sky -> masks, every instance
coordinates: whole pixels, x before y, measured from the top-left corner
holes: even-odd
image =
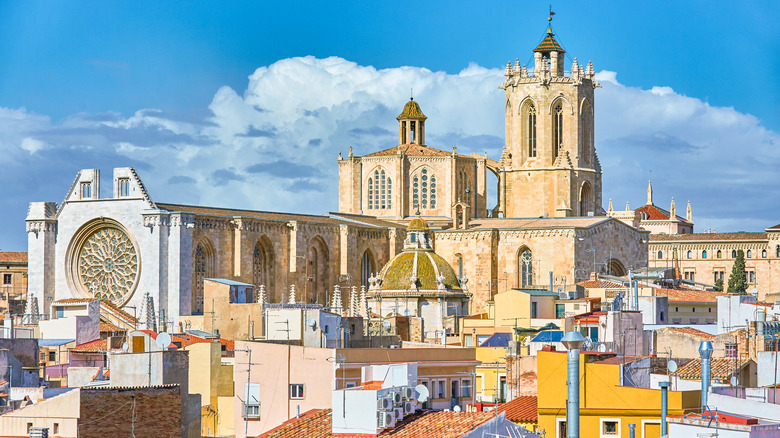
[[[395,145],[396,117],[412,92],[428,117],[426,139],[430,146],[499,157],[504,143],[503,91],[498,89],[507,61],[528,63],[547,26],[548,2],[460,2],[170,2],[0,1],[0,246],[2,250],[26,250],[25,217],[29,201],[61,202],[76,173],[83,168],[102,168],[106,188],[113,167],[135,166],[155,201],[317,214],[338,209],[336,156],[351,146],[358,155]],[[779,2],[672,1],[616,2],[557,2],[552,24],[558,40],[567,51],[567,68],[575,56],[581,64],[592,60],[602,86],[596,93],[596,147],[602,166],[604,207],[610,198],[617,209],[644,205],[647,182],[652,176],[656,204],[667,209],[673,196],[681,213],[690,199],[697,231],[760,231],[780,222],[780,80]]]

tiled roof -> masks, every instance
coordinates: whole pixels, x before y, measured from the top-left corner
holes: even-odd
[[[729,383],[730,378],[738,372],[748,361],[737,363],[734,359],[722,358],[711,358],[711,378],[713,382],[722,383]],[[701,359],[694,359],[677,368],[676,377],[688,380],[701,380]]]
[[[457,438],[461,437],[478,426],[495,417],[495,412],[475,412],[471,413],[463,412],[424,411],[405,418],[393,428],[381,432],[378,436],[390,436],[398,438]],[[291,419],[281,425],[258,436],[257,438],[332,438],[332,409],[308,410],[298,418]],[[367,435],[360,435],[338,434],[338,438],[363,438]]]
[[[85,304],[96,300],[98,299],[92,298],[69,298],[65,299],[62,299],[54,301],[53,304]]]
[[[350,221],[354,221],[360,223],[372,226],[386,228],[405,228],[404,225],[370,216],[354,214],[350,214],[338,212],[330,212],[329,215],[342,219]]]
[[[208,343],[218,341],[225,346],[226,351],[233,351],[235,348],[233,340],[229,340],[220,338],[206,338],[195,336],[191,334],[171,334],[172,342],[175,343],[181,343],[181,347],[183,348],[190,345],[202,343]]]
[[[438,277],[444,275],[444,290],[451,292],[463,292],[455,272],[448,262],[436,253],[431,251],[405,250],[387,263],[380,272],[379,277],[383,280],[378,288],[381,295],[384,291],[409,290],[411,286],[410,278],[417,277],[416,286],[421,291],[438,291]]]
[[[28,252],[4,252],[0,251],[0,263],[28,263]]]
[[[135,317],[124,310],[119,308],[117,305],[110,301],[105,300],[101,300],[101,307],[104,307],[112,311],[127,321],[131,323],[137,322]]]
[[[546,218],[500,218],[476,219],[469,222],[469,229],[544,229],[567,228],[589,228],[600,223],[614,219],[606,217],[580,217],[552,218],[548,217]]]
[[[516,422],[536,422],[538,418],[537,405],[537,396],[519,396],[497,408],[497,412],[506,412],[506,418],[511,421]]]
[[[405,105],[403,110],[401,114],[396,119],[407,118],[420,118],[425,119],[427,118],[423,113],[418,103],[411,98]]]
[[[224,208],[186,205],[181,204],[159,203],[155,203],[157,207],[162,209],[202,215],[229,217],[245,217],[263,220],[290,221],[296,220],[337,225],[346,225],[351,223],[340,219],[322,215],[314,215],[283,213],[263,211],[247,210]]]
[[[779,224],[777,225],[776,225],[772,227],[768,228],[768,230],[780,230],[780,224]]]
[[[78,345],[68,351],[72,353],[98,353],[105,352],[107,348],[107,340],[103,339],[100,339]]]
[[[711,334],[691,327],[667,327],[664,329],[680,333],[703,338],[709,339],[715,336]]]
[[[637,209],[635,212],[644,213],[645,220],[670,220],[670,212],[664,209],[658,207],[654,205],[645,205]],[[687,223],[689,222],[684,218],[676,215],[676,220]]]
[[[414,144],[408,144],[404,145],[398,145],[363,156],[366,157],[392,156],[397,154],[399,151],[408,156],[452,156],[452,152],[431,147]],[[469,158],[467,156],[456,154],[460,158]]]
[[[548,27],[548,33],[542,41],[534,50],[534,52],[547,52],[554,51],[561,52],[565,53],[565,51],[557,42],[554,38],[552,32]]]
[[[700,241],[704,242],[723,241],[746,241],[767,240],[767,233],[763,232],[736,232],[734,233],[702,233],[680,234],[651,234],[650,239],[651,243],[654,241]]]
[[[655,296],[667,296],[669,302],[684,302],[707,303],[717,303],[717,297],[727,295],[722,292],[712,292],[697,290],[673,289],[655,289]]]
[[[100,332],[120,332],[124,331],[123,329],[110,322],[101,322],[100,325]]]
[[[617,288],[621,288],[625,289],[626,286],[615,282],[604,280],[588,280],[577,283],[577,285],[587,289],[598,288],[610,289]]]

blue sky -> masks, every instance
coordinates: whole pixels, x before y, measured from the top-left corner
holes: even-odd
[[[25,249],[24,220],[28,201],[59,201],[79,168],[101,167],[107,176],[112,166],[135,165],[156,200],[314,213],[336,209],[335,155],[351,144],[361,153],[391,145],[394,119],[412,87],[429,119],[428,136],[432,146],[490,153],[496,159],[503,143],[501,92],[497,88],[505,62],[518,58],[527,64],[546,27],[547,2],[81,2],[0,2],[0,148],[5,151],[0,184],[5,185],[4,213],[0,219],[0,249]],[[597,92],[597,146],[604,171],[604,199],[613,198],[616,208],[643,202],[647,178],[653,170],[658,205],[665,206],[674,195],[679,207],[691,198],[697,229],[759,230],[780,222],[780,195],[774,174],[780,163],[777,146],[780,129],[780,57],[779,2],[569,2],[556,4],[553,25],[560,43],[582,63],[591,59],[605,86]]]

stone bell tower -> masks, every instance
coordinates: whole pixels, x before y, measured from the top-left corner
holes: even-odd
[[[600,86],[596,80],[593,65],[589,62],[585,68],[574,58],[571,65],[571,72],[566,72],[564,66],[566,52],[554,37],[552,28],[548,25],[545,37],[534,50],[533,71],[516,61],[514,65],[508,62],[505,73],[505,80],[500,87],[506,91],[505,111],[506,139],[501,161],[500,186],[501,212],[507,217],[558,217],[600,215],[602,211],[602,175],[594,144],[594,89]]]

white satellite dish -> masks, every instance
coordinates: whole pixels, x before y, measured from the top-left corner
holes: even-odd
[[[598,348],[597,348],[599,352],[606,352],[607,346],[606,348],[606,344],[599,344]]]
[[[424,385],[420,384],[415,387],[416,397],[417,401],[421,403],[423,403],[427,400],[429,396],[429,392],[428,388]]]
[[[410,314],[410,310],[409,309],[405,309],[404,311],[404,315],[407,316],[411,315]]]
[[[462,410],[460,406],[459,405],[455,405],[453,408],[453,411],[456,412],[460,412]]]
[[[670,373],[674,373],[677,371],[678,367],[677,363],[673,360],[670,360],[667,365],[667,368]]]
[[[391,323],[388,321],[383,321],[383,324],[382,322],[384,329],[386,329],[387,330],[391,328]]]
[[[164,332],[162,332],[157,335],[157,337],[155,341],[158,347],[159,347],[164,350],[166,350],[171,343],[171,337],[168,333]]]
[[[123,352],[127,352],[129,349],[129,344],[126,342],[125,341],[122,345],[121,349]]]
[[[732,386],[737,386],[738,384],[738,380],[736,376],[732,376],[730,380],[731,387]]]
[[[306,322],[309,327],[314,328],[315,328],[316,324],[316,323],[315,319],[310,317],[311,318],[308,318]]]

